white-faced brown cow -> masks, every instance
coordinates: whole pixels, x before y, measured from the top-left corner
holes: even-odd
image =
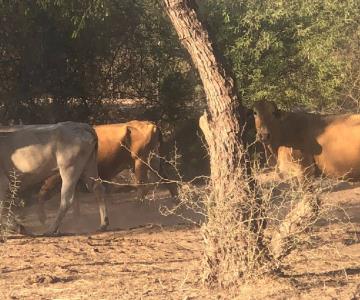
[[[341,178],[347,178],[352,180],[356,180],[360,179],[360,115],[352,114],[330,115],[323,115],[308,113],[301,113],[287,112],[279,110],[273,102],[260,101],[254,104],[255,123],[259,139],[276,150],[283,146],[297,150],[303,169],[310,170],[314,173],[314,166],[323,174],[330,177]]]
[[[100,229],[104,230],[109,224],[106,206],[103,195],[104,191],[101,182],[94,180],[98,178],[97,159],[97,152],[98,142],[96,134],[93,128],[86,124],[71,122],[65,122],[51,125],[35,125],[25,126],[21,129],[17,128],[15,132],[0,132],[0,199],[5,199],[9,184],[9,176],[10,172],[15,172],[19,177],[21,184],[21,189],[25,189],[42,182],[47,178],[55,173],[59,173],[62,179],[61,192],[61,201],[59,209],[54,222],[50,227],[48,234],[52,234],[56,233],[65,214],[74,201],[75,188],[79,180],[83,180],[88,188],[95,192],[99,206],[101,223]],[[0,225],[1,221],[2,212],[0,212]]]
[[[121,171],[125,169],[134,169],[139,198],[143,198],[150,188],[143,184],[148,183],[148,171],[157,178],[167,178],[165,171],[161,165],[160,159],[161,131],[155,124],[147,121],[139,121],[135,120],[125,123],[113,124],[94,126],[98,139],[98,165],[99,175],[101,179],[109,181]],[[44,201],[49,198],[50,193],[61,180],[60,176],[54,175],[46,180],[39,193],[39,218],[41,222],[45,222],[46,217],[44,209]],[[177,194],[177,188],[175,183],[167,183],[166,186],[174,198]],[[76,201],[75,211],[79,212],[79,202]]]

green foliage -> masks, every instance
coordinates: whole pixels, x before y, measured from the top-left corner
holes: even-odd
[[[72,16],[66,14],[67,10],[58,6],[58,2],[32,1],[9,1],[1,6],[1,25],[0,33],[2,42],[0,46],[3,53],[0,63],[4,66],[2,74],[2,84],[0,90],[0,98],[5,105],[2,120],[22,118],[25,122],[33,122],[56,121],[69,118],[77,119],[85,111],[90,108],[86,100],[96,93],[97,86],[92,85],[91,82],[97,81],[99,76],[98,68],[94,61],[102,59],[107,54],[103,46],[107,41],[100,33],[104,28],[99,20],[93,20],[97,25],[83,31],[81,39],[72,38],[73,34],[78,27]],[[44,105],[44,95],[50,95],[53,102],[51,108],[57,115],[49,119],[40,108]],[[74,98],[79,99],[78,104],[79,111],[71,113],[71,108],[68,102]],[[78,2],[78,14],[82,14],[82,1],[72,1],[73,7]]]
[[[202,110],[203,96],[199,80],[166,15],[159,0],[76,0],[72,1],[58,0],[0,0],[0,111],[1,123],[20,118],[26,123],[52,122],[69,119],[101,123],[109,120],[107,109],[101,109],[99,99],[106,98],[144,98],[148,107],[146,118],[161,119],[171,123],[183,118],[194,117]],[[208,0],[199,2],[202,14],[208,24],[215,41],[214,45],[225,58],[236,79],[241,99],[247,104],[265,98],[289,107],[296,104],[319,110],[334,110],[340,103],[344,108],[360,109],[359,25],[360,5],[358,0],[294,0],[290,1],[276,0]],[[111,121],[123,121],[132,117],[125,114],[123,119]]]
[[[99,107],[99,98],[145,98],[149,106],[158,106],[168,99],[175,104],[165,105],[161,113],[166,115],[171,119],[175,118],[174,105],[178,107],[183,102],[191,100],[197,82],[183,50],[158,1],[154,0],[124,1],[77,0],[73,1],[54,0],[21,1],[0,1],[0,50],[2,54],[0,61],[2,66],[0,90],[0,101],[3,105],[0,114],[3,121],[20,118],[27,123],[42,122],[51,122],[69,119],[97,122],[106,122],[108,118]],[[170,86],[182,96],[175,101],[167,90]],[[186,95],[180,88],[187,86]],[[161,118],[158,113],[154,118]],[[176,81],[170,84],[170,80]]]
[[[354,71],[358,65],[357,59],[348,59],[349,51],[359,53],[359,24],[360,6],[358,1],[346,0],[316,0],[312,1],[302,0],[287,1],[277,0],[247,0],[243,1],[227,0],[208,0],[203,8],[203,12],[220,50],[225,56],[234,71],[242,98],[248,103],[265,98],[269,100],[274,100],[286,106],[297,104],[302,104],[314,109],[328,109],[336,106],[339,102],[344,100],[344,91],[348,89],[350,83],[348,79],[350,70]]]

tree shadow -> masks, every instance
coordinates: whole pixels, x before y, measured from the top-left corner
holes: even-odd
[[[351,282],[351,276],[355,276],[360,274],[360,266],[352,267],[340,269],[321,272],[306,272],[299,274],[281,274],[280,277],[284,278],[289,280],[292,285],[298,290],[308,290],[312,289],[317,288],[326,284],[326,286],[331,286],[335,287],[344,286]]]

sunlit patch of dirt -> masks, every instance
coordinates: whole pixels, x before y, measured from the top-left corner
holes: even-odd
[[[355,186],[333,192],[325,199],[335,206],[341,205],[341,209],[333,209],[336,216],[332,221],[320,222],[309,232],[309,238],[301,247],[286,258],[283,268],[284,272],[282,276],[261,278],[257,282],[235,287],[227,291],[207,289],[202,283],[202,241],[199,227],[175,216],[167,217],[161,215],[158,210],[160,205],[172,205],[165,192],[158,193],[156,201],[148,204],[140,204],[135,201],[135,194],[114,194],[109,197],[111,230],[102,234],[95,232],[99,222],[97,203],[91,196],[85,194],[81,196],[81,217],[74,221],[70,211],[61,229],[64,234],[58,238],[13,236],[5,243],[0,245],[0,299],[188,299],[357,299],[360,295],[360,188]],[[27,211],[27,224],[34,231],[39,233],[47,229],[38,222],[35,212],[36,207],[29,207]],[[46,205],[50,223],[56,211],[58,200],[56,197]],[[184,214],[198,222],[194,214],[185,211]]]

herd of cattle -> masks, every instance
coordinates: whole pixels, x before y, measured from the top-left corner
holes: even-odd
[[[147,194],[146,181],[149,173],[158,178],[167,179],[166,173],[160,160],[161,132],[157,126],[148,121],[133,121],[125,123],[95,126],[73,122],[66,122],[50,125],[27,125],[0,128],[0,199],[6,198],[10,183],[9,174],[15,171],[20,178],[22,192],[40,183],[39,202],[39,219],[44,223],[46,219],[44,203],[56,186],[61,184],[61,197],[60,206],[55,219],[46,234],[52,235],[56,233],[69,207],[75,204],[75,212],[79,213],[79,203],[74,197],[76,187],[79,180],[83,181],[89,190],[94,192],[99,205],[100,217],[100,229],[105,230],[109,223],[102,180],[111,180],[116,174],[124,169],[133,168],[138,188],[138,195],[141,199]],[[333,177],[346,177],[350,179],[360,179],[360,115],[325,115],[287,112],[279,110],[273,102],[260,101],[254,104],[253,110],[258,139],[264,144],[266,149],[277,158],[277,168],[282,174],[295,170],[298,176],[314,176],[320,174]],[[169,181],[166,185],[173,197],[177,196],[177,185]],[[17,223],[19,232],[27,233],[24,227]],[[0,205],[0,227],[2,222],[3,206]]]
[[[111,180],[118,172],[131,167],[135,169],[135,178],[138,185],[138,194],[140,198],[144,197],[147,191],[147,186],[142,184],[147,182],[148,173],[162,179],[167,179],[166,173],[160,162],[161,131],[152,123],[145,121],[133,121],[125,123],[95,126],[94,128],[87,124],[72,122],[65,122],[52,125],[29,125],[0,128],[0,199],[5,199],[10,183],[9,174],[15,171],[21,184],[20,192],[24,193],[34,185],[42,184],[39,194],[39,218],[44,223],[46,218],[43,205],[45,200],[56,185],[61,184],[61,197],[60,206],[54,222],[45,235],[52,235],[56,233],[68,209],[75,203],[75,214],[79,212],[79,204],[74,197],[76,185],[80,179],[89,190],[94,192],[99,205],[100,215],[100,229],[105,230],[109,223],[106,205],[104,198],[104,187],[100,180]],[[170,182],[165,185],[174,197],[177,193],[176,185]],[[28,233],[22,225],[16,223],[17,231],[23,233]],[[4,207],[0,206],[0,218],[3,214]]]

